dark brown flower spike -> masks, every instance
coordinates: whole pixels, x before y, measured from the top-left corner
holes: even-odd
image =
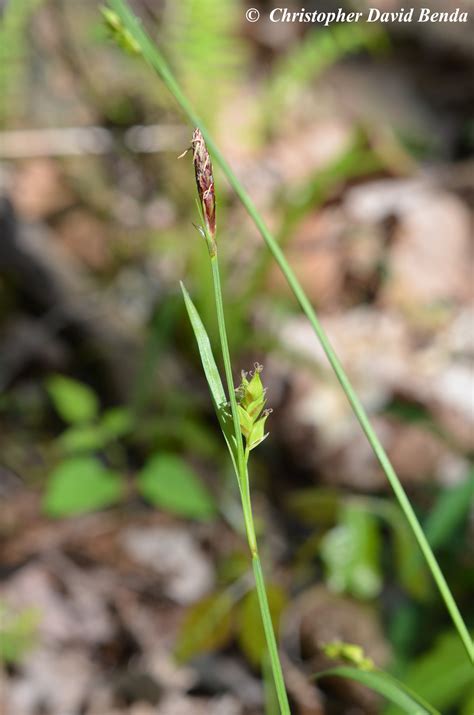
[[[200,130],[196,128],[193,134],[192,142],[193,156],[197,188],[207,231],[211,240],[214,241],[216,229],[216,219],[215,196],[213,173],[211,160],[205,142],[204,138]]]

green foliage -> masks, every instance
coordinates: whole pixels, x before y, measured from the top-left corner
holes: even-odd
[[[37,628],[39,620],[39,612],[35,609],[26,609],[18,613],[9,608],[6,604],[0,602],[0,663],[14,664],[20,662],[25,654],[35,645],[37,634]]]
[[[367,414],[324,330],[303,288],[277,242],[248,194],[217,147],[212,137],[205,127],[200,117],[174,77],[170,68],[159,50],[153,44],[124,0],[108,0],[111,6],[138,43],[146,60],[159,76],[193,125],[200,128],[215,161],[221,168],[267,245],[319,341],[323,350],[380,465],[393,491],[433,577],[440,595],[464,645],[468,659],[474,663],[474,645],[460,611],[421,526],[411,503],[383,447],[374,430]],[[290,712],[275,641],[270,623],[267,637],[280,706],[285,713]],[[255,556],[254,566],[260,566],[255,542],[248,490],[248,476],[243,474],[239,478],[246,528],[250,546]],[[219,321],[225,368],[228,374],[230,360],[223,317],[222,298],[217,286],[218,276],[217,262],[212,260],[216,299],[216,306],[221,314]],[[235,432],[236,446],[241,438],[236,410],[233,406],[233,417],[238,426]],[[261,591],[263,607],[265,604],[265,591],[262,577]],[[233,400],[232,390],[229,397]]]
[[[379,593],[382,582],[379,565],[380,551],[380,540],[377,520],[368,512],[354,504],[346,504],[342,508],[338,524],[325,535],[321,544],[321,555],[326,567],[326,576],[329,587],[339,592],[348,592],[360,598],[372,598]]]
[[[94,421],[72,425],[61,434],[57,441],[61,451],[66,455],[89,453],[105,449],[109,444],[127,435],[133,428],[133,418],[131,413],[127,408],[117,407],[106,410]]]
[[[253,590],[244,597],[239,607],[238,617],[239,623],[238,638],[239,646],[250,663],[256,668],[261,668],[264,657],[267,651],[266,640],[263,627],[257,591]],[[274,630],[278,627],[280,619],[287,602],[286,594],[278,585],[268,584],[266,588],[271,619]]]
[[[20,95],[18,88],[23,85],[23,72],[29,48],[27,29],[33,13],[43,0],[12,0],[7,3],[0,20],[0,123],[6,121],[18,107],[18,99]]]
[[[462,645],[454,631],[450,631],[439,638],[432,649],[408,666],[403,675],[403,679],[407,686],[414,690],[444,713],[450,708],[461,706],[464,698],[470,695],[474,680],[474,670],[471,664],[466,660]],[[397,711],[393,708],[389,708],[386,715],[397,715]]]
[[[183,283],[181,283],[181,287],[183,294],[187,311],[194,333],[198,347],[204,372],[210,391],[215,411],[218,419],[232,459],[235,470],[236,468],[236,449],[235,440],[232,434],[232,422],[227,407],[227,402],[224,390],[218,369],[214,359],[208,335],[200,317]]]
[[[103,508],[118,503],[124,495],[124,482],[120,476],[104,467],[99,461],[91,457],[76,457],[62,462],[53,472],[50,476],[43,504],[47,514],[53,517],[61,517],[70,516]]]
[[[88,424],[73,426],[65,430],[56,441],[62,452],[66,455],[94,452],[103,448],[105,444],[103,433],[94,425]]]
[[[435,549],[445,544],[463,521],[474,502],[474,469],[471,469],[465,481],[450,489],[447,489],[441,493],[438,499],[424,525],[426,534],[431,546]]]
[[[296,100],[299,93],[325,70],[349,54],[368,49],[377,50],[386,46],[387,37],[379,27],[363,24],[339,24],[326,28],[312,31],[302,40],[290,48],[284,57],[277,61],[267,82],[266,92],[263,102],[267,124],[271,127],[282,110],[291,102]]]
[[[213,594],[201,600],[189,608],[180,630],[175,650],[175,656],[179,662],[184,662],[199,654],[209,651],[213,651],[225,646],[229,643],[233,635],[232,600],[226,592]]]
[[[246,49],[245,40],[234,32],[240,17],[241,6],[238,0],[181,0],[179,3],[174,3],[164,18],[166,32],[164,35],[166,48],[186,91],[197,104],[206,120],[211,123],[227,97],[237,85],[246,65]]]
[[[151,457],[138,477],[138,487],[142,495],[153,504],[161,508],[178,515],[198,519],[207,520],[216,514],[216,506],[212,497],[202,484],[197,476],[183,460],[175,455],[161,453]]]
[[[381,695],[396,706],[396,710],[392,713],[399,715],[400,711],[409,715],[441,715],[435,709],[416,694],[411,691],[403,684],[391,676],[379,670],[375,671],[369,671],[347,666],[341,666],[318,673],[315,677],[319,679],[327,677],[338,677],[347,678],[355,681],[367,687]]]
[[[94,392],[87,386],[77,381],[62,375],[54,375],[49,378],[46,385],[48,392],[56,410],[63,420],[68,423],[73,424],[88,422],[92,420],[97,416],[99,407],[98,400]]]

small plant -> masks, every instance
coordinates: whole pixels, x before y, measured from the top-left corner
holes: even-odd
[[[247,422],[250,403],[242,405],[242,392],[236,393],[234,385],[226,331],[217,254],[215,230],[215,201],[211,162],[204,140],[244,207],[255,224],[313,329],[364,433],[392,489],[401,510],[429,569],[469,660],[469,669],[474,661],[474,645],[469,632],[414,509],[363,407],[306,294],[278,244],[242,184],[234,173],[176,80],[160,51],[152,42],[124,0],[108,0],[120,20],[123,29],[130,33],[140,48],[143,59],[155,70],[192,124],[197,127],[193,139],[193,149],[203,226],[200,230],[208,246],[211,265],[221,347],[229,396],[227,400],[204,326],[184,286],[182,286],[186,305],[198,344],[202,362],[220,424],[229,449],[240,488],[246,531],[252,558],[259,601],[281,713],[289,713],[289,708],[270,615],[253,523],[248,476],[249,440],[254,438],[253,431],[260,420],[264,419],[262,399],[260,395],[260,411],[255,414],[256,422]],[[358,680],[388,698],[406,712],[419,715],[438,712],[397,681],[379,671],[371,671],[345,666],[318,675],[337,675]],[[264,437],[264,420],[255,433],[255,444]]]
[[[252,560],[259,606],[267,644],[276,691],[281,712],[286,715],[290,712],[277,646],[257,543],[252,511],[248,467],[250,452],[265,439],[265,424],[270,411],[265,409],[266,397],[261,378],[262,366],[256,365],[252,374],[242,373],[241,385],[236,389],[234,382],[226,328],[218,260],[216,233],[216,214],[215,191],[211,159],[201,132],[197,128],[193,134],[192,149],[202,225],[197,227],[206,242],[210,259],[221,350],[224,365],[228,396],[226,396],[205,328],[193,303],[183,284],[182,289],[188,313],[198,345],[204,371],[208,382],[216,413],[228,447],[237,479],[241,497],[246,533]]]
[[[137,428],[136,417],[130,409],[125,407],[114,407],[101,411],[97,395],[89,386],[63,375],[51,375],[46,383],[46,389],[57,414],[67,426],[55,441],[58,461],[49,476],[42,507],[49,516],[58,518],[72,516],[124,503],[129,488],[123,475],[125,460],[122,440],[130,437]],[[136,490],[147,502],[178,516],[200,520],[213,518],[217,508],[213,498],[189,465],[179,455],[161,449],[152,453],[137,476]]]

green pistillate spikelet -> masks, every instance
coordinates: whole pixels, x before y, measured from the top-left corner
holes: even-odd
[[[116,42],[118,46],[131,55],[140,55],[141,51],[140,47],[130,32],[126,29],[117,13],[107,7],[103,6],[100,9],[110,39]]]
[[[337,641],[328,643],[322,648],[326,656],[332,659],[342,660],[351,665],[363,670],[369,671],[374,669],[375,667],[373,660],[365,655],[363,648],[359,645]]]
[[[248,452],[260,444],[268,435],[264,433],[265,424],[271,410],[265,409],[266,399],[265,395],[266,391],[262,383],[260,375],[263,368],[256,363],[254,371],[249,377],[244,371],[242,374],[242,380],[241,384],[237,390],[238,407],[241,431],[246,441],[246,448]]]

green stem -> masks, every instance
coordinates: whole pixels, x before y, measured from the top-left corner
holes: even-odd
[[[217,253],[210,253],[211,264],[220,340],[226,378],[233,420],[237,451],[238,478],[242,501],[242,505],[246,531],[255,577],[259,605],[278,699],[282,715],[290,715],[288,700],[274,632],[270,614],[267,595],[259,556],[251,505],[247,464],[248,460],[248,450],[244,450],[232,372],[232,368],[226,328],[221,285]]]
[[[237,195],[258,229],[291,288],[299,304],[313,328],[357,418],[388,480],[412,530],[450,615],[470,659],[474,664],[474,644],[426,537],[404,490],[365,412],[302,287],[278,244],[266,226],[264,221],[251,199],[214,142],[206,128],[174,78],[164,58],[145,32],[124,0],[109,0],[111,5],[139,46],[145,60],[159,75],[192,124],[200,128],[213,157],[220,166]]]
[[[278,701],[282,715],[290,715],[290,710],[280,660],[269,607],[262,568],[258,551],[252,555],[252,562],[254,573],[257,593],[266,639]]]

